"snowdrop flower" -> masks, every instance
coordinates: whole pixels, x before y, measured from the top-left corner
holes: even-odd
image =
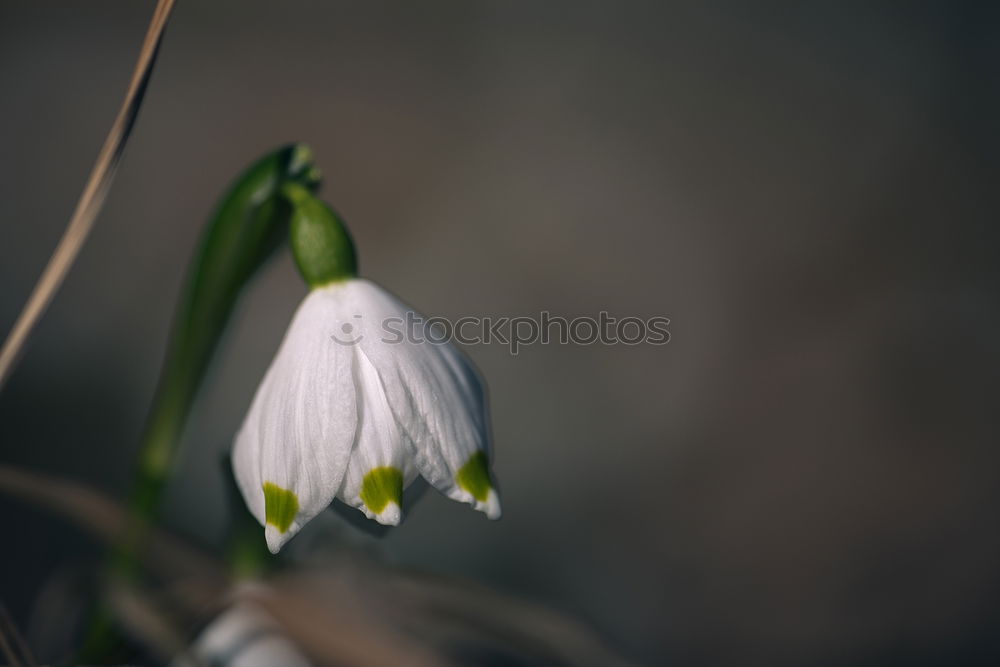
[[[388,341],[382,324],[390,318],[405,318],[414,311],[379,286],[357,276],[353,245],[342,223],[328,207],[300,186],[290,185],[286,193],[294,205],[290,241],[300,271],[312,289],[296,313],[277,354],[261,384],[236,439],[232,458],[236,479],[251,512],[264,527],[267,544],[273,554],[336,497],[382,524],[397,525],[402,517],[402,492],[419,474],[449,498],[472,505],[492,519],[500,518],[499,500],[489,468],[489,425],[483,385],[472,365],[452,346],[435,342]]]
[[[264,611],[252,603],[238,602],[218,616],[204,629],[190,649],[190,655],[198,661],[192,661],[187,656],[173,660],[172,667],[193,667],[197,665],[226,665],[232,667],[309,667],[311,663],[289,639],[285,637],[277,623]]]

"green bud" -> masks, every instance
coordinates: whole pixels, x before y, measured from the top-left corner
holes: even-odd
[[[309,189],[296,182],[289,182],[284,185],[282,192],[292,204],[292,213],[290,227],[290,245],[299,270],[306,282],[313,288],[355,277],[357,273],[357,262],[353,242],[341,218],[327,204],[315,197]]]

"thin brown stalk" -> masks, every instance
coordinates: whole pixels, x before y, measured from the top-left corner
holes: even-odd
[[[0,462],[0,494],[4,494],[47,509],[72,520],[93,534],[109,543],[121,540],[128,525],[128,515],[123,507],[103,494],[85,485],[69,480],[30,471]],[[141,555],[143,564],[156,572],[178,576],[200,576],[209,579],[223,579],[223,570],[213,560],[162,531],[154,529]]]
[[[18,659],[6,637],[6,636],[1,627],[0,630],[0,656],[1,654],[10,666],[15,667],[22,667],[23,663]]]
[[[72,216],[57,246],[24,307],[0,350],[0,389],[4,385],[36,324],[52,300],[78,255],[93,226],[94,221],[102,208],[142,102],[166,25],[176,0],[158,0],[122,105],[97,158]]]
[[[0,604],[0,625],[3,629],[5,634],[10,636],[17,651],[23,658],[25,663],[30,666],[38,664],[26,641],[16,626],[7,609],[1,602]]]

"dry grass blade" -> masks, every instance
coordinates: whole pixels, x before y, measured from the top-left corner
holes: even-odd
[[[17,657],[2,627],[0,629],[0,656],[1,654],[10,666],[19,667],[23,664]]]
[[[16,649],[27,665],[36,665],[37,661],[27,644],[23,636],[17,628],[5,605],[0,602],[0,635],[9,635]]]
[[[0,491],[73,520],[83,527],[109,543],[117,541],[128,527],[126,509],[104,495],[81,484],[19,469],[0,463]],[[171,576],[189,576],[203,578],[205,582],[225,580],[225,570],[211,558],[162,531],[151,527],[141,555],[144,564],[154,571]]]
[[[561,613],[458,579],[403,571],[345,557],[316,568],[281,574],[260,585],[231,588],[232,581],[218,562],[151,525],[140,558],[147,570],[167,580],[155,600],[152,591],[121,587],[122,581],[110,581],[116,616],[139,639],[165,656],[180,650],[195,619],[205,619],[235,601],[250,602],[267,613],[291,641],[318,664],[397,665],[433,667],[479,661],[479,656],[523,656],[532,664],[561,664],[629,667],[633,666],[585,626]],[[0,491],[72,519],[110,543],[127,528],[127,511],[104,495],[81,484],[0,464]],[[0,627],[0,661],[5,650],[16,656]]]
[[[164,663],[174,658],[186,665],[198,666],[202,663],[188,649],[188,639],[185,632],[179,628],[167,612],[158,606],[153,595],[149,592],[138,589],[134,583],[128,584],[121,581],[114,581],[108,591],[108,599],[117,619],[129,630],[131,635],[141,638],[145,646],[155,651]]]
[[[384,570],[369,586],[382,588],[384,597],[393,600],[393,606],[386,612],[399,614],[399,623],[409,625],[415,633],[428,639],[434,636],[471,639],[477,637],[486,644],[492,642],[499,647],[511,647],[527,655],[535,656],[544,664],[560,664],[629,667],[633,664],[606,645],[597,635],[574,619],[534,603],[497,592],[471,582],[434,575]]]
[[[318,664],[375,667],[402,665],[409,667],[450,667],[453,663],[420,642],[405,636],[372,609],[365,598],[349,588],[338,585],[335,576],[307,576],[290,575],[281,578],[265,589],[244,591],[243,598],[251,601],[266,611],[282,628],[284,632]]]
[[[5,384],[33,329],[58,290],[92,228],[94,220],[102,208],[142,102],[163,34],[175,0],[158,0],[123,103],[100,152],[72,216],[60,241],[2,347],[0,351],[0,389]]]

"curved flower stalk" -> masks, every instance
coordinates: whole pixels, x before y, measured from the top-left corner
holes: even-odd
[[[413,310],[371,281],[357,278],[353,244],[337,215],[300,185],[290,184],[284,189],[294,206],[290,239],[299,269],[312,288],[295,315],[282,344],[255,397],[234,444],[233,463],[236,480],[253,515],[264,525],[268,547],[274,554],[312,518],[329,505],[335,497],[382,524],[395,525],[402,519],[402,492],[419,474],[449,498],[470,504],[493,520],[500,517],[500,503],[489,468],[489,424],[483,384],[471,364],[452,345],[387,336],[384,322],[413,321]]]

